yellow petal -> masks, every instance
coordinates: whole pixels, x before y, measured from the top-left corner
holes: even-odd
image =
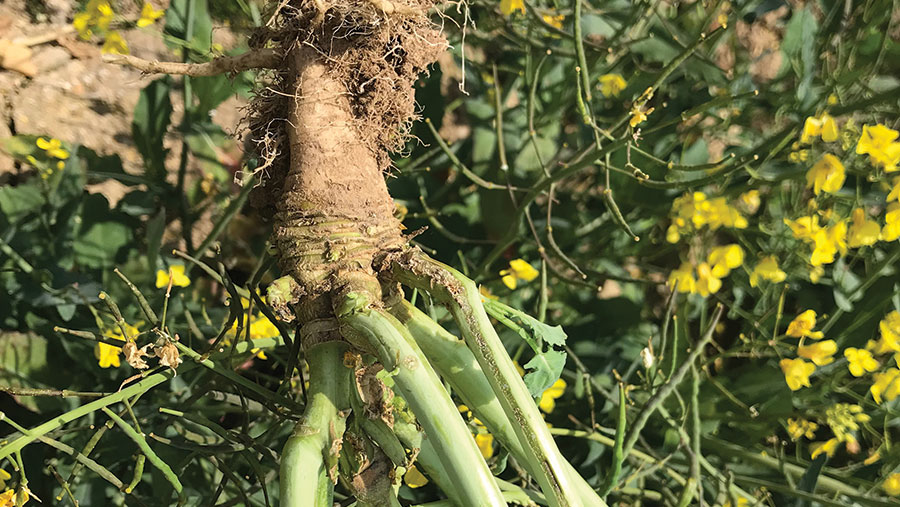
[[[407,471],[404,475],[403,479],[405,484],[409,487],[414,489],[425,485],[429,482],[427,478],[419,471],[415,465],[412,465]]]

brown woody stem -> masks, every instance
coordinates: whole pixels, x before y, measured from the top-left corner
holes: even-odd
[[[204,63],[185,63],[152,61],[139,58],[131,55],[109,54],[103,55],[103,62],[131,67],[147,74],[163,74],[184,75],[193,77],[212,76],[262,68],[276,68],[280,66],[283,57],[275,50],[266,48],[250,51],[239,55],[219,57]]]

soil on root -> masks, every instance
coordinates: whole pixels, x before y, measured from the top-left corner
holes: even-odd
[[[290,122],[288,111],[307,97],[297,95],[297,67],[288,68],[289,63],[297,64],[297,54],[323,68],[322,75],[336,83],[333,94],[340,93],[345,96],[349,115],[341,115],[348,133],[345,138],[369,151],[377,169],[382,172],[390,166],[389,152],[401,149],[407,140],[410,123],[416,118],[414,83],[448,46],[444,37],[427,16],[427,11],[433,4],[428,0],[342,0],[328,4],[318,0],[289,1],[278,6],[269,23],[251,42],[257,46],[278,46],[286,56],[285,68],[276,74],[254,101],[250,121],[250,138],[255,145],[264,169],[263,184],[252,200],[262,208],[274,213],[272,204],[280,199],[285,188],[284,179],[298,160],[290,151],[297,148],[287,133],[298,126]],[[329,161],[328,166],[317,172],[324,175],[332,171],[353,172],[360,164],[359,149],[346,154],[342,162]],[[347,189],[341,189],[342,196],[333,198],[356,202],[363,208],[371,203],[374,195],[347,194]],[[366,176],[374,185],[374,178]]]
[[[374,260],[384,252],[395,251],[406,244],[383,176],[390,163],[388,152],[402,148],[415,115],[414,81],[447,47],[446,41],[427,16],[428,0],[341,0],[326,5],[322,0],[302,0],[280,4],[265,29],[252,40],[254,46],[280,47],[285,63],[253,103],[250,128],[265,176],[253,200],[271,212],[275,220],[274,239],[279,251],[282,271],[296,279],[306,296],[297,317],[325,318],[332,290],[354,287],[381,299]]]

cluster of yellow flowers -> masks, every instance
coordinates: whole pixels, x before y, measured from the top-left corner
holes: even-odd
[[[704,227],[714,231],[722,227],[745,229],[748,225],[746,218],[734,207],[729,205],[725,197],[720,197],[709,199],[705,193],[698,191],[675,198],[672,207],[672,222],[666,233],[666,238],[669,243],[676,243],[687,233],[698,231]]]
[[[823,366],[833,362],[833,356],[837,351],[837,346],[835,340],[825,340],[809,345],[804,344],[806,339],[821,340],[825,335],[820,331],[813,331],[816,325],[817,313],[812,310],[807,310],[795,318],[789,325],[786,333],[788,337],[800,338],[797,350],[798,359],[782,358],[779,364],[782,370],[789,388],[794,391],[804,387],[810,387],[809,377],[816,370],[816,365]],[[812,363],[803,360],[808,358]]]
[[[65,162],[70,156],[69,151],[64,148],[61,141],[55,138],[48,139],[40,137],[35,141],[35,145],[44,152],[42,159],[38,160],[34,155],[27,155],[26,160],[34,167],[39,170],[42,178],[46,180],[56,171],[63,170],[65,166]]]
[[[819,226],[819,217],[814,213],[793,220],[784,219],[786,225],[790,227],[795,237],[813,246],[810,262],[814,269],[810,277],[813,282],[817,281],[823,271],[817,267],[834,262],[836,254],[845,254],[847,249],[873,245],[879,240],[892,241],[900,238],[900,201],[900,188],[900,178],[895,178],[886,200],[889,204],[886,209],[884,226],[867,217],[866,210],[860,207],[854,208],[848,218],[837,217],[832,209],[817,212],[831,224],[824,226]],[[888,173],[895,171],[900,160],[900,142],[896,142],[900,133],[881,124],[872,126],[864,125],[856,146],[856,154],[868,154],[870,162]],[[806,175],[807,187],[813,188],[813,193],[817,196],[821,193],[837,193],[843,187],[846,177],[844,165],[834,154],[826,153],[810,169]],[[826,113],[817,118],[808,118],[801,134],[801,143],[808,143],[813,138],[819,136],[826,142],[836,141],[839,137],[835,121]],[[811,201],[811,208],[815,209],[815,201]]]
[[[859,449],[859,444],[853,433],[859,430],[859,423],[867,423],[872,419],[863,412],[863,408],[855,404],[837,403],[826,409],[825,418],[826,423],[835,435],[824,442],[818,442],[811,445],[811,458],[815,459],[818,455],[823,454],[832,457],[841,444],[845,444],[848,450],[855,454]]]
[[[677,287],[677,292],[697,294],[706,297],[718,291],[722,285],[721,279],[727,276],[735,268],[740,266],[744,259],[744,251],[738,244],[730,244],[724,246],[714,247],[710,252],[706,260],[695,267],[689,262],[685,262],[676,270],[671,273],[669,280],[670,286]]]
[[[3,469],[0,469],[0,491],[0,507],[15,507],[18,505],[23,505],[29,501],[31,495],[29,489],[25,486],[20,485],[18,495],[14,489],[6,488],[6,481],[11,480],[11,475]]]
[[[888,367],[885,371],[877,372],[884,360],[879,360],[876,356],[893,354],[895,363],[900,364],[900,312],[892,311],[879,323],[880,339],[868,341],[865,349],[846,347],[843,352],[850,373],[855,379],[872,373],[872,381],[869,391],[874,401],[879,404],[885,401],[891,401],[900,396],[900,368]],[[785,335],[801,339],[797,349],[797,358],[783,358],[779,363],[789,388],[793,391],[810,386],[810,377],[817,367],[832,363],[838,348],[834,340],[823,340],[824,336],[821,331],[815,331],[817,314],[812,310],[807,310],[797,316],[789,325]],[[846,444],[848,451],[855,454],[860,448],[853,433],[859,429],[859,423],[869,422],[870,418],[859,405],[839,403],[826,409],[824,421],[835,435],[826,441],[813,444],[811,448],[812,459],[823,453],[832,456],[841,444]],[[811,441],[819,425],[803,418],[788,419],[787,432],[794,441],[804,436]],[[892,495],[900,494],[900,473],[887,478],[883,487]],[[873,462],[879,458],[876,452],[866,463]],[[816,341],[810,345],[805,344],[806,339]]]
[[[24,504],[30,500],[30,491],[26,488],[22,488],[17,494],[14,490],[8,489],[0,493],[0,507],[16,507]],[[1,469],[0,473],[5,473]]]
[[[103,53],[116,54],[129,54],[129,47],[118,30],[109,31],[110,25],[114,18],[114,12],[111,3],[107,0],[90,0],[85,7],[84,11],[77,14],[73,17],[72,25],[82,40],[90,40],[96,30],[100,36],[105,36],[105,40],[101,50]],[[140,17],[135,24],[139,27],[145,27],[151,25],[164,14],[164,10],[157,10],[148,2],[144,2]]]
[[[885,226],[881,226],[875,221],[868,218],[864,208],[853,208],[849,218],[838,217],[832,210],[818,211],[792,220],[785,218],[784,223],[790,228],[794,237],[812,246],[809,262],[814,268],[833,263],[837,254],[844,255],[849,248],[858,248],[872,245],[879,241],[893,241],[900,238],[900,202],[888,206],[885,216]],[[819,279],[815,272],[820,276],[822,270],[815,270],[811,278],[814,283]],[[820,216],[829,224],[819,225]]]

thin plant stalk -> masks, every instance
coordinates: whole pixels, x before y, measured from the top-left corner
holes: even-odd
[[[438,324],[426,314],[404,299],[398,304],[388,310],[409,329],[414,338],[438,373],[451,385],[454,391],[497,440],[523,465],[530,474],[535,475],[541,470],[531,468],[531,462],[527,460],[523,447],[490,384],[474,355],[464,342]],[[570,464],[566,463],[573,481],[583,502],[588,505],[597,501],[597,493]],[[422,460],[422,451],[417,459]]]
[[[439,457],[453,488],[462,500],[462,505],[481,506],[506,506],[502,495],[468,428],[446,390],[405,327],[395,318],[383,310],[356,307],[352,312],[342,312],[339,316],[342,326],[342,333],[352,342],[361,341],[363,345],[372,350],[393,377],[395,385],[416,415]]]
[[[307,355],[310,372],[310,389],[306,410],[286,443],[282,453],[280,470],[281,504],[286,507],[332,507],[334,483],[329,474],[333,443],[341,439],[346,425],[351,382],[350,371],[343,363],[343,355],[350,348],[345,342],[329,341],[313,346]],[[337,455],[332,458],[336,466]]]

